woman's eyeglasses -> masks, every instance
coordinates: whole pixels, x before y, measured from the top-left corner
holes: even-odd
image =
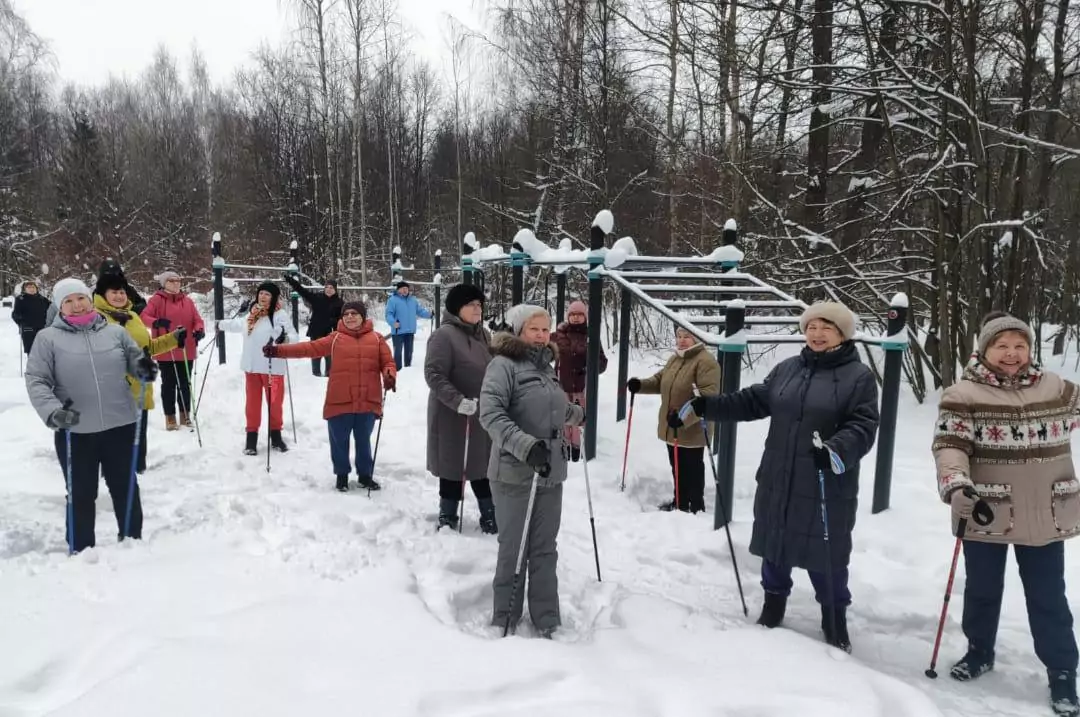
[[[354,311],[349,311],[343,312],[342,317],[360,317],[360,316],[359,312]]]

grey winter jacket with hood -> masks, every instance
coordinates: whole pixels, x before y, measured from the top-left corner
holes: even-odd
[[[479,421],[493,440],[487,475],[490,480],[513,484],[525,484],[531,482],[534,471],[525,460],[536,442],[543,439],[550,452],[550,474],[539,477],[538,486],[551,487],[561,484],[567,477],[567,447],[563,433],[564,425],[580,425],[585,418],[582,407],[569,403],[552,365],[557,355],[556,346],[550,343],[545,347],[536,347],[509,333],[498,333],[492,338],[491,350],[494,356],[486,371],[480,395]]]
[[[38,334],[26,364],[25,381],[31,403],[42,419],[51,428],[48,417],[68,399],[72,399],[72,408],[80,413],[80,422],[70,430],[77,434],[95,433],[134,423],[137,415],[136,402],[126,378],[127,374],[135,375],[142,351],[124,328],[117,324],[110,324],[99,314],[93,323],[85,327],[71,326],[59,316]]]

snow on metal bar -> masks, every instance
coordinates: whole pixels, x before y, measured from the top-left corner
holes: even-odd
[[[276,267],[272,266],[244,265],[238,264],[226,263],[222,265],[226,268],[244,270],[267,271],[284,272],[288,270],[288,266],[280,266]]]
[[[756,286],[731,286],[709,285],[673,284],[635,284],[645,290],[651,292],[686,293],[737,294],[764,294],[779,295],[778,291],[766,286],[762,287]]]
[[[723,336],[702,330],[690,322],[687,317],[671,310],[649,295],[638,285],[624,278],[620,272],[607,269],[601,266],[594,269],[596,273],[607,276],[626,289],[630,291],[643,303],[669,319],[678,326],[682,328],[706,345],[713,347],[719,346],[725,342]]]
[[[746,281],[747,275],[731,272],[726,273],[718,272],[699,272],[645,271],[623,271],[622,275],[628,279],[675,279],[698,280],[713,280]]]
[[[731,301],[693,300],[660,300],[663,304],[673,309],[705,309],[709,308],[724,309],[729,308]],[[805,305],[801,302],[797,302],[778,300],[748,300],[743,302],[745,309],[788,309],[801,311],[805,309]]]
[[[674,257],[644,256],[628,256],[625,261],[625,265],[667,265],[690,266],[707,266],[714,267],[718,265],[717,261],[707,256],[690,258],[682,257]]]
[[[798,325],[800,321],[800,317],[796,316],[746,316],[744,320],[745,324],[750,325]],[[726,322],[724,316],[693,316],[688,319],[693,323],[704,325],[724,325]]]

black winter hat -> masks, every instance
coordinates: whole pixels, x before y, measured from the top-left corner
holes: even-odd
[[[359,313],[362,319],[367,319],[367,310],[365,305],[362,301],[352,300],[344,303],[342,307],[342,315],[347,311],[355,311]]]
[[[338,280],[334,279],[327,279],[324,283],[324,287],[328,285],[332,286],[336,291],[338,288]]]
[[[483,304],[486,300],[483,292],[479,287],[467,284],[458,284],[450,289],[447,294],[445,301],[445,308],[448,313],[456,317],[464,306],[474,301],[479,301]]]
[[[123,276],[111,273],[102,273],[98,278],[95,286],[94,293],[103,296],[109,290],[118,290],[122,289],[126,292],[128,289],[127,283]]]
[[[401,281],[396,284],[395,289],[395,290],[399,290],[399,289],[404,287],[412,289],[409,283],[405,281]]]
[[[259,292],[265,291],[272,295],[268,312],[271,317],[276,310],[280,299],[280,289],[276,283],[270,281],[266,281],[259,284],[255,293],[255,304],[257,301]]]
[[[98,271],[98,276],[110,275],[117,276],[124,278],[124,273],[121,267],[117,261],[111,257],[103,260]]]

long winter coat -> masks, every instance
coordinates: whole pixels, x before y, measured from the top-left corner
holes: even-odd
[[[588,337],[588,326],[585,322],[580,324],[562,323],[551,337],[551,341],[558,346],[558,358],[556,369],[561,385],[566,393],[580,393],[585,391],[586,381]],[[608,361],[601,345],[599,353],[599,374],[606,371]]]
[[[415,296],[411,295],[405,296],[395,292],[387,301],[385,312],[385,318],[389,326],[392,335],[398,335],[415,334],[417,330],[417,318],[431,318],[431,312],[420,305]],[[393,327],[395,323],[399,324],[398,328]]]
[[[338,327],[343,308],[344,302],[339,293],[335,292],[334,296],[328,296],[322,291],[313,291],[305,287],[291,275],[287,275],[285,280],[309,306],[311,310],[306,335],[312,339],[320,338],[328,335]]]
[[[800,355],[779,363],[763,382],[734,393],[710,397],[706,403],[706,419],[746,421],[772,417],[758,473],[750,552],[774,564],[824,572],[826,567],[818,477],[813,456],[813,434],[815,430],[839,456],[848,470],[842,475],[825,474],[832,566],[839,569],[849,563],[857,506],[859,463],[873,445],[879,421],[877,384],[870,370],[859,361],[854,342],[846,342],[834,351],[816,353],[805,347]]]
[[[233,319],[219,321],[219,328],[227,332],[245,334],[241,362],[241,369],[247,373],[285,375],[287,369],[285,359],[267,359],[262,352],[263,347],[270,339],[277,340],[283,328],[289,343],[294,343],[299,339],[293,327],[288,313],[279,307],[271,316],[260,317],[249,334],[247,324],[247,317],[243,316]]]
[[[68,399],[72,400],[72,408],[80,412],[80,422],[70,430],[77,434],[95,433],[135,423],[137,414],[136,404],[126,377],[136,372],[138,363],[144,353],[125,330],[98,315],[93,323],[85,327],[74,327],[58,316],[52,325],[38,334],[26,364],[25,381],[31,403],[43,421],[51,428],[48,417]]]
[[[536,348],[510,333],[500,332],[493,337],[491,350],[494,356],[485,374],[480,396],[479,421],[493,439],[487,476],[490,480],[512,484],[528,484],[535,473],[525,460],[538,439],[544,441],[550,452],[550,473],[538,479],[539,486],[551,487],[561,484],[567,477],[567,447],[563,431],[564,425],[580,425],[584,419],[584,410],[578,405],[570,404],[551,365],[557,355],[555,344]]]
[[[160,289],[150,299],[146,307],[140,314],[143,324],[150,329],[155,338],[163,337],[182,326],[188,329],[184,347],[175,349],[153,357],[158,360],[169,361],[196,360],[198,348],[194,334],[199,331],[205,332],[205,325],[193,301],[183,291],[173,294]],[[153,324],[159,319],[167,319],[170,326],[166,329],[154,329]]]
[[[277,347],[281,358],[320,358],[329,356],[332,360],[324,406],[323,418],[327,420],[342,414],[367,413],[382,415],[383,377],[396,378],[396,370],[390,350],[381,336],[373,330],[372,320],[365,320],[357,330],[346,328],[344,321],[339,321],[336,332],[312,341]]]
[[[142,322],[140,316],[133,311],[132,302],[128,301],[124,308],[118,309],[110,305],[102,295],[94,295],[94,308],[111,324],[117,324],[126,330],[140,349],[149,349],[151,357],[178,348],[176,337],[170,333],[157,338],[151,338],[150,332]],[[155,406],[154,402],[153,383],[145,384],[145,390],[137,379],[130,374],[127,379],[133,396],[137,399],[142,393],[142,407],[147,410],[153,410]]]
[[[42,329],[47,325],[48,312],[51,302],[40,294],[29,294],[24,291],[15,299],[11,316],[13,321],[24,331],[34,331]]]
[[[721,385],[721,371],[718,363],[703,344],[696,344],[682,352],[676,351],[661,371],[641,381],[640,394],[660,394],[661,400],[658,416],[658,438],[671,445],[676,438],[675,430],[668,426],[667,418],[670,411],[679,409],[694,396],[693,388],[696,383],[701,394],[707,396],[718,393]],[[705,447],[705,437],[698,423],[699,418],[691,413],[684,421],[684,426],[677,431],[680,447]]]
[[[481,324],[469,325],[453,314],[444,314],[443,325],[431,335],[427,347],[424,369],[425,380],[430,390],[427,411],[427,470],[436,477],[448,480],[461,480],[463,471],[468,481],[486,478],[491,442],[475,416],[467,417],[458,413],[457,408],[463,398],[479,399],[486,369],[491,359],[490,336]],[[465,432],[467,420],[469,422],[468,465],[464,466]]]
[[[1034,367],[1015,380],[1002,379],[975,358],[966,368],[962,380],[946,389],[941,399],[933,449],[937,465],[938,485],[941,498],[947,502],[955,489],[971,486],[993,507],[995,519],[986,527],[968,521],[966,538],[975,541],[1040,546],[1080,535],[1080,483],[1076,477],[1071,452],[1071,433],[1080,426],[1080,386]]]

